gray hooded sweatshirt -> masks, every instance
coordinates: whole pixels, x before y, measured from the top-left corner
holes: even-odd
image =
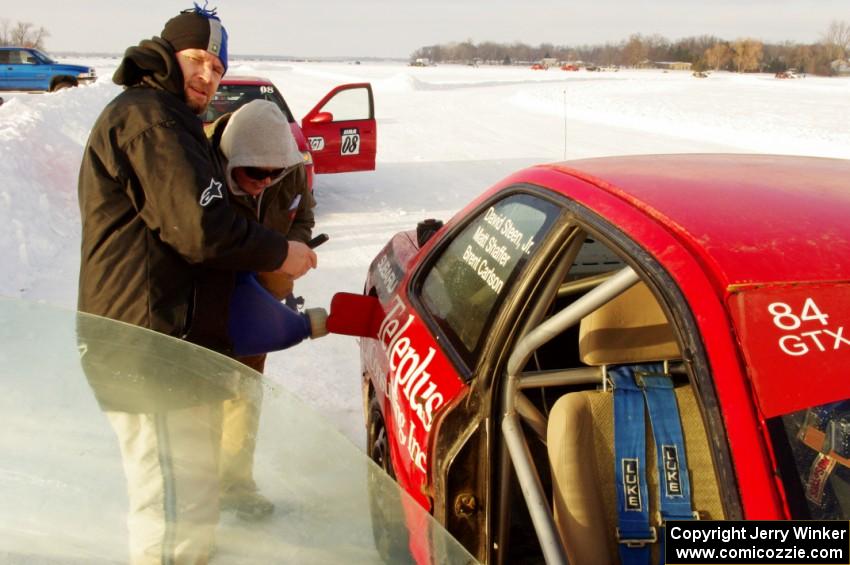
[[[227,160],[226,177],[231,194],[242,195],[246,194],[233,179],[232,170],[236,167],[287,168],[280,177],[273,179],[272,185],[289,173],[291,168],[301,163],[303,159],[286,118],[278,106],[274,102],[258,99],[250,102],[241,107],[232,114],[222,134],[219,149]]]

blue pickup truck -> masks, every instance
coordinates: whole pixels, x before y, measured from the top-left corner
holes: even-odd
[[[34,48],[18,47],[0,47],[0,90],[39,90],[54,91],[83,83],[92,82],[96,79],[96,72],[94,68],[77,65],[62,64],[55,61],[44,53]]]

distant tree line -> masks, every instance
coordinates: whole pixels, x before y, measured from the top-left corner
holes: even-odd
[[[43,27],[36,28],[35,25],[29,22],[12,22],[7,19],[0,19],[0,46],[17,46],[30,47],[40,49],[44,49],[44,41],[51,34]]]
[[[749,38],[728,41],[709,35],[687,38],[671,41],[658,34],[647,36],[635,34],[620,42],[593,45],[565,46],[543,43],[536,47],[517,42],[509,44],[490,42],[474,43],[470,40],[419,48],[411,56],[411,61],[426,59],[435,63],[445,62],[503,64],[507,65],[537,62],[547,58],[570,62],[579,61],[598,66],[642,67],[657,62],[691,62],[693,70],[727,70],[739,72],[763,71],[778,72],[794,68],[802,72],[825,75],[833,74],[833,61],[846,59],[850,51],[850,24],[842,21],[833,21],[819,42],[810,44],[790,42],[771,44]]]

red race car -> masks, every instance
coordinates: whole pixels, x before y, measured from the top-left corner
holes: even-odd
[[[203,118],[205,123],[210,123],[225,113],[234,111],[251,100],[263,99],[275,102],[287,117],[293,134],[307,166],[308,182],[312,189],[314,174],[375,170],[377,134],[372,88],[370,83],[356,83],[337,86],[332,90],[304,116],[300,126],[293,116],[279,89],[266,78],[243,76],[226,76],[221,82]]]
[[[363,325],[335,330],[366,336],[360,341],[369,454],[478,559],[491,564],[544,556],[548,562],[616,563],[619,545],[658,545],[660,521],[698,516],[705,519],[850,519],[850,381],[841,368],[850,361],[850,203],[850,161],[797,157],[728,155],[673,155],[602,158],[531,167],[498,183],[443,226],[433,221],[394,236],[371,264],[364,295],[335,296],[331,316],[359,300]],[[623,507],[645,517],[639,530],[621,536]],[[679,497],[676,509],[669,506],[670,495]]]

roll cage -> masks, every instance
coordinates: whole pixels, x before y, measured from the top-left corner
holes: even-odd
[[[501,382],[493,382],[493,459],[498,462],[491,472],[490,507],[495,509],[489,520],[489,563],[501,563],[507,561],[511,540],[512,501],[518,483],[543,556],[547,563],[568,563],[567,550],[553,511],[549,469],[540,469],[532,447],[547,442],[547,413],[530,398],[531,390],[558,391],[598,387],[607,391],[606,366],[581,366],[553,369],[532,368],[538,351],[569,330],[575,330],[581,321],[639,283],[649,283],[661,305],[675,330],[684,358],[676,363],[664,363],[665,370],[694,385],[709,441],[714,448],[714,474],[725,487],[720,489],[724,518],[740,518],[742,514],[724,430],[710,373],[698,331],[685,302],[671,278],[640,248],[602,220],[586,227],[579,225],[572,216],[564,241],[529,303],[519,316],[523,319],[501,372]],[[587,241],[605,244],[608,249],[618,249],[617,256],[641,259],[640,266],[632,259],[606,271],[570,277],[570,272]],[[562,309],[552,309],[556,302],[567,304]]]

